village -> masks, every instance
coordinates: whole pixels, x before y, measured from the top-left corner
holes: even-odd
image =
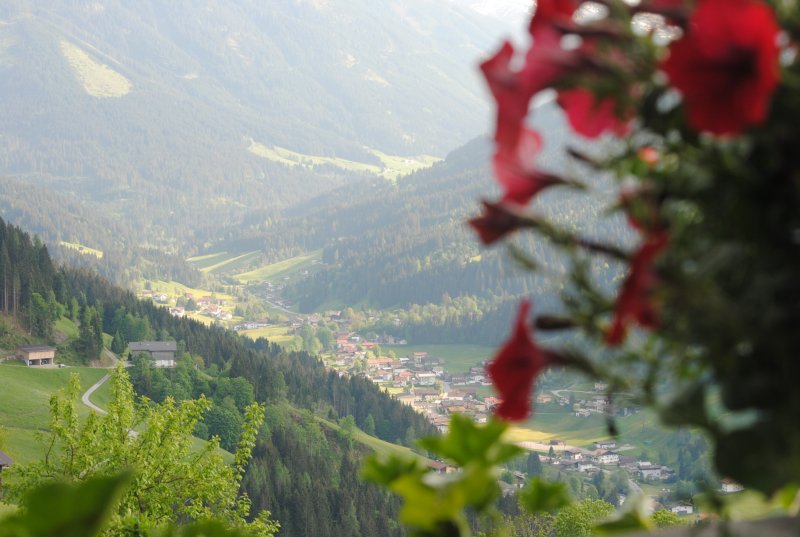
[[[477,361],[463,371],[454,371],[443,358],[415,346],[407,351],[408,342],[390,334],[377,334],[355,329],[351,319],[339,309],[305,315],[292,312],[272,284],[263,283],[257,295],[273,309],[281,312],[280,318],[252,320],[233,315],[237,305],[235,298],[229,295],[206,294],[197,296],[187,293],[178,300],[164,293],[151,293],[149,297],[176,316],[203,316],[213,323],[225,326],[249,337],[279,333],[284,337],[300,340],[302,334],[313,334],[326,327],[333,337],[319,353],[327,369],[341,376],[361,376],[375,383],[394,398],[424,415],[440,432],[446,433],[452,414],[467,415],[477,423],[485,423],[501,401],[495,397],[485,371],[485,362]],[[696,507],[688,501],[667,501],[676,481],[676,471],[671,467],[632,456],[634,445],[618,445],[615,439],[599,438],[590,444],[572,445],[556,438],[543,442],[518,441],[521,447],[539,454],[540,460],[552,472],[573,474],[589,482],[599,473],[624,471],[629,480],[631,493],[645,493],[664,508],[680,515],[693,515]],[[564,388],[539,391],[534,400],[538,408],[548,408],[577,420],[613,413],[621,417],[638,414],[642,408],[632,404],[611,406],[606,383],[595,383],[589,390],[577,392]],[[722,480],[718,491],[724,494],[740,492],[743,487],[729,480]],[[525,476],[515,472],[514,484],[503,484],[507,494],[524,484]],[[456,470],[445,463],[432,461],[432,468],[444,473]],[[625,495],[620,493],[619,504],[625,500]],[[368,317],[362,320],[368,323],[375,319]]]

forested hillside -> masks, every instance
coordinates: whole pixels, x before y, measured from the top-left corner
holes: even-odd
[[[103,329],[114,327],[115,339],[136,329],[152,336],[174,338],[193,365],[200,365],[209,372],[198,375],[191,366],[170,372],[162,393],[179,399],[204,395],[223,400],[223,388],[234,399],[249,396],[268,405],[267,424],[259,436],[255,454],[243,482],[257,508],[268,508],[281,520],[284,535],[396,535],[399,531],[391,521],[397,513],[397,504],[384,493],[357,480],[356,469],[364,450],[349,434],[325,424],[348,420],[388,441],[406,442],[433,431],[423,417],[385,395],[370,381],[360,378],[342,378],[326,371],[318,359],[305,353],[288,353],[264,340],[251,342],[221,328],[210,328],[196,322],[170,316],[165,309],[138,300],[130,293],[114,286],[92,272],[54,266],[41,242],[0,220],[0,310],[27,326],[37,341],[52,342],[52,324],[62,315],[69,315],[71,310],[80,311],[80,342],[88,341],[101,346]],[[97,349],[79,347],[79,354],[98,353]],[[253,388],[243,389],[231,387],[244,382]],[[2,340],[3,346],[13,346],[19,342]],[[222,408],[231,408],[223,401]]]
[[[227,230],[228,238],[210,246],[210,250],[247,251],[262,249],[256,263],[272,262],[322,248],[322,268],[291,284],[284,292],[304,312],[357,305],[376,310],[394,310],[394,314],[374,325],[375,332],[395,333],[416,342],[498,342],[514,309],[512,305],[520,295],[537,295],[537,306],[552,311],[557,301],[553,300],[562,287],[566,260],[543,241],[518,240],[515,246],[534,256],[542,269],[534,275],[509,262],[507,249],[481,248],[464,222],[477,211],[479,198],[496,195],[489,164],[491,157],[489,142],[478,138],[449,154],[443,162],[391,182],[379,180],[363,181],[335,189],[285,212],[282,221],[254,220],[247,227]],[[618,218],[602,216],[601,212],[615,203],[607,179],[590,174],[586,168],[566,165],[562,156],[566,147],[584,148],[586,143],[568,133],[562,116],[554,107],[544,106],[537,110],[537,127],[552,134],[537,160],[543,167],[584,183],[585,190],[563,190],[544,194],[536,208],[569,229],[582,228],[590,237],[601,233],[622,246],[631,236]],[[609,285],[620,270],[616,265],[597,267],[606,271]],[[587,228],[587,222],[594,222],[594,229]]]
[[[495,22],[442,0],[379,3],[294,1],[266,4],[244,1],[216,4],[141,2],[131,7],[123,3],[13,0],[0,6],[0,90],[4,105],[0,111],[0,174],[55,192],[76,194],[86,209],[112,219],[121,219],[146,236],[146,245],[171,250],[175,245],[202,244],[218,225],[236,224],[252,210],[272,213],[358,177],[404,166],[403,160],[418,155],[440,155],[483,130],[488,114],[472,59],[493,42]],[[74,235],[67,240],[91,245],[96,235],[77,228],[58,228],[55,232]]]

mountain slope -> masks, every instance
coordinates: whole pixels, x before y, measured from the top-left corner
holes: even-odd
[[[102,230],[109,219],[147,239],[145,246],[175,253],[217,238],[219,226],[238,226],[249,218],[274,218],[285,208],[374,173],[393,175],[426,163],[486,129],[489,108],[474,64],[499,33],[499,24],[460,6],[437,0],[290,0],[265,4],[250,0],[165,3],[149,0],[130,5],[120,1],[10,0],[0,6],[0,176],[79,200],[82,212],[100,215],[90,226]],[[99,247],[90,233],[75,233],[69,241]],[[9,199],[1,199],[0,214],[15,218]],[[13,205],[33,204],[22,189]],[[50,229],[48,235],[64,234],[62,229]]]

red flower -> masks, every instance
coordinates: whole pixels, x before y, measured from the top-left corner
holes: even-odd
[[[469,220],[468,223],[478,234],[481,241],[484,245],[490,245],[508,234],[527,224],[528,221],[523,214],[511,206],[502,202],[490,202],[485,200],[482,202],[484,210],[483,215]]]
[[[506,41],[494,56],[482,63],[480,67],[497,105],[497,115],[495,141],[500,149],[510,151],[516,148],[529,108],[530,101],[538,92],[550,86],[566,72],[575,69],[579,58],[575,51],[565,51],[560,48],[560,34],[554,30],[550,29],[541,32],[534,45],[528,50],[522,70],[514,71],[510,65],[515,52],[511,44]]]
[[[720,135],[737,135],[748,127],[762,122],[766,117],[771,96],[779,81],[779,51],[776,41],[779,29],[771,8],[760,0],[703,0],[692,15],[686,35],[671,45],[670,54],[662,66],[672,85],[683,93],[689,124],[696,129]]]
[[[519,74],[511,69],[510,64],[514,54],[514,49],[510,43],[505,42],[498,52],[491,58],[481,64],[480,68],[497,103],[497,114],[495,140],[499,146],[512,148],[516,146],[521,126],[528,112],[529,102],[533,95],[524,86],[520,80]]]
[[[550,361],[550,353],[538,347],[531,338],[527,323],[527,319],[530,308],[530,302],[524,301],[520,305],[513,333],[488,366],[487,371],[502,401],[496,411],[501,418],[512,421],[526,420],[531,414],[531,393],[535,380]]]
[[[529,30],[532,35],[536,38],[539,31],[550,26],[554,23],[558,23],[564,26],[569,25],[572,21],[572,17],[578,5],[578,0],[537,0],[534,15],[531,19]]]
[[[630,272],[617,298],[614,319],[610,328],[605,335],[605,341],[610,345],[615,346],[621,344],[625,337],[628,324],[633,321],[646,328],[655,328],[659,324],[657,311],[650,299],[658,279],[652,268],[653,263],[657,255],[667,247],[669,240],[669,235],[664,229],[650,233],[631,260]]]
[[[562,109],[566,112],[569,123],[576,132],[588,138],[596,138],[606,131],[618,136],[622,136],[628,133],[630,126],[630,119],[620,119],[616,110],[617,104],[614,99],[606,98],[598,101],[592,92],[586,89],[570,89],[559,93],[558,102]]]
[[[500,147],[493,158],[494,172],[499,183],[504,189],[503,201],[508,201],[523,205],[527,204],[538,192],[550,186],[565,182],[560,177],[538,170],[533,165],[534,157],[540,152],[542,144],[541,137],[537,132],[523,127],[514,151],[509,151]]]

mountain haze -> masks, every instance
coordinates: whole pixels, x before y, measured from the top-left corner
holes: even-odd
[[[494,43],[500,26],[466,8],[438,0],[380,1],[296,0],[266,3],[241,0],[229,2],[88,2],[11,0],[0,7],[0,174],[52,191],[75,195],[109,218],[125,218],[157,247],[174,248],[174,240],[203,243],[207,228],[235,222],[250,210],[274,212],[362,176],[383,172],[403,161],[412,168],[432,161],[423,155],[440,156],[486,129],[488,109],[474,63]]]

